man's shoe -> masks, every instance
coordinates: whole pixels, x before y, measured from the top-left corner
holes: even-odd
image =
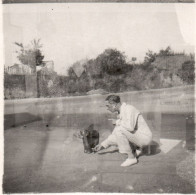
[[[123,167],[131,166],[132,165],[137,164],[137,162],[138,162],[136,158],[132,159],[128,158],[120,165]]]

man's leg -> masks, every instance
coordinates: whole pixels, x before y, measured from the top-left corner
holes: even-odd
[[[133,133],[130,132],[125,129],[121,129],[121,131],[127,138],[132,145],[136,146],[136,157],[138,157],[142,152],[142,147],[148,145],[152,140],[152,133],[144,119],[141,115],[140,115],[137,122],[138,129]]]
[[[116,137],[114,133],[114,130],[111,135],[109,135],[107,139],[102,142],[101,145],[105,148],[107,148],[112,145],[116,145],[117,147],[117,142]]]
[[[121,129],[122,128],[117,126],[114,130],[114,134],[116,137],[117,144],[119,148],[119,152],[122,153],[124,153],[128,155],[128,157],[125,161],[125,162],[122,163],[121,166],[129,166],[137,163],[137,159],[135,158],[135,154],[134,149],[130,144],[126,136],[122,133]]]
[[[113,133],[115,135],[116,141],[117,144],[119,148],[119,152],[121,153],[125,153],[129,155],[131,157],[129,158],[134,158],[134,155],[132,151],[132,147],[131,147],[129,142],[127,138],[122,132],[120,127],[118,126],[116,126]]]
[[[101,147],[102,146],[107,150],[101,151],[100,150],[99,154],[110,152],[116,151],[120,150],[118,148],[117,140],[116,142],[116,137],[113,132],[112,134],[108,136],[108,138],[101,143]],[[108,148],[110,149],[107,149]]]
[[[121,131],[123,135],[125,135],[126,138],[132,143],[139,147],[142,147],[147,145],[151,142],[152,138],[152,136],[150,136],[146,135],[141,132],[138,132],[132,133],[124,129],[121,130]]]

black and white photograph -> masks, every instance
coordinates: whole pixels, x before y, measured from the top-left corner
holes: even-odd
[[[2,193],[7,194],[48,193],[112,193],[163,194],[177,193],[184,194],[195,194],[195,59],[195,2],[190,0],[152,1],[102,1],[88,0],[84,1],[64,0],[50,0],[46,1],[34,0],[3,0],[2,4],[3,36],[3,123],[3,154]]]

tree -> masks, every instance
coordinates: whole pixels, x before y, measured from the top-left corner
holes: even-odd
[[[157,55],[156,53],[150,50],[149,49],[147,53],[146,54],[146,55],[144,59],[144,63],[147,64],[145,63],[150,63],[154,62]]]
[[[42,64],[43,62],[44,56],[43,56],[41,51],[42,45],[40,43],[40,39],[36,40],[34,39],[29,46],[25,47],[24,46],[22,43],[19,43],[15,42],[15,46],[16,45],[21,48],[19,49],[21,50],[17,51],[18,55],[17,57],[22,64],[29,66],[33,69],[34,72],[36,72],[36,66],[38,66]]]
[[[182,68],[180,69],[179,70],[177,75],[187,84],[194,84],[195,80],[195,61],[187,61],[182,64]]]
[[[125,91],[127,87],[126,83],[124,79],[115,79],[111,85],[110,85],[108,90],[111,92],[115,93]]]
[[[74,71],[72,67],[69,67],[67,71],[68,73],[69,78],[72,79],[76,79],[77,77],[77,76]]]
[[[190,53],[190,57],[192,61],[193,60],[195,59],[195,54],[194,53]]]
[[[101,78],[102,76],[103,70],[102,72],[101,63],[97,60],[91,59],[87,61],[87,62],[84,66],[85,69],[87,73],[92,79],[97,78]]]
[[[106,73],[110,75],[115,75],[122,74],[123,70],[123,69],[126,65],[126,57],[123,52],[121,52],[115,49],[106,49],[105,51],[96,58],[96,65],[97,67],[101,67],[102,72]]]
[[[173,53],[173,51],[172,51],[170,46],[168,46],[165,50],[163,49],[160,50],[158,55],[162,56],[166,56],[174,54]]]
[[[134,65],[136,63],[134,62],[138,59],[136,57],[132,57],[131,61],[132,61]]]

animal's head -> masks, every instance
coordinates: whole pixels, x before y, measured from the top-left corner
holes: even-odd
[[[88,130],[82,130],[81,129],[80,134],[83,139],[84,135],[86,138],[90,133],[90,131]]]
[[[93,131],[94,127],[94,126],[92,123],[87,129],[83,130],[80,131],[80,135],[81,135],[83,139],[84,135],[85,137],[89,136],[91,131]]]
[[[85,135],[85,137],[89,136],[92,131],[93,131],[94,126],[92,123],[87,129],[79,131],[80,132],[76,133],[75,134],[76,137],[82,139]]]

